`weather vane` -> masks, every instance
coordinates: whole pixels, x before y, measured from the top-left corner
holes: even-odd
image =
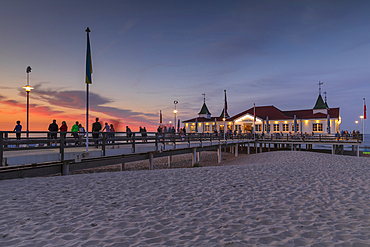
[[[324,82],[320,82],[320,80],[318,84],[319,86],[319,93],[321,96],[321,85],[325,83]]]

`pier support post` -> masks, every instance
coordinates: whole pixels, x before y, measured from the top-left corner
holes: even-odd
[[[63,161],[62,166],[62,175],[65,176],[69,175],[69,162],[65,161]]]
[[[360,147],[361,146],[357,145],[357,157],[361,156],[360,155]]]
[[[221,163],[221,146],[220,144],[217,150],[218,159],[218,163]]]
[[[3,163],[3,157],[4,159],[3,155],[4,157],[3,151],[4,153],[3,148],[4,150],[3,145],[3,132],[0,132],[0,166],[6,165]]]
[[[262,153],[263,145],[264,144],[260,143],[260,153]]]
[[[151,152],[149,154],[149,169],[152,170],[154,169],[153,164],[153,160],[154,154],[155,153]]]
[[[121,168],[120,166],[122,172],[123,171],[125,170],[125,163],[121,163]]]
[[[335,154],[335,145],[332,145],[332,154]]]
[[[236,144],[235,147],[235,157],[238,157],[238,144]]]
[[[168,156],[168,167],[171,168],[172,167],[172,163],[173,159],[172,156]]]
[[[250,154],[250,143],[248,141],[247,150],[247,154]]]
[[[200,152],[195,153],[197,154],[196,159],[197,157],[197,162],[200,162]]]
[[[268,143],[268,152],[270,152],[270,143]]]
[[[192,159],[192,166],[193,168],[196,163],[196,148],[193,148]]]

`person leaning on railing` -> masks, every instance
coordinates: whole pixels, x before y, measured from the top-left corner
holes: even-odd
[[[56,143],[58,128],[59,130],[57,123],[56,125],[56,121],[55,118],[51,124],[50,124],[48,129],[50,133],[48,134],[51,141],[50,140],[50,145],[52,145],[52,141],[54,138],[55,142],[54,140],[55,145],[57,145],[57,141]]]
[[[17,124],[14,129],[13,131],[17,132],[16,133],[16,139],[19,140],[21,139],[21,135],[22,125],[20,125],[20,121],[19,120],[16,122]],[[19,147],[19,143],[18,144],[17,142],[16,147]]]
[[[73,125],[71,129],[72,135],[76,141],[75,144],[76,145],[80,144],[79,143],[79,137],[78,133],[79,129],[79,123],[77,120],[76,123]]]
[[[99,121],[99,118],[96,118],[96,122],[93,123],[92,127],[92,131],[93,139],[95,139],[95,144],[97,148],[98,146],[99,131],[103,128],[102,127]]]

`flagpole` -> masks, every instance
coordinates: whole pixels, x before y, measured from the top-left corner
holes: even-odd
[[[224,117],[223,115],[224,119],[223,117],[224,123],[224,143],[226,140],[226,115],[227,117],[226,112],[227,104],[226,106],[227,102],[226,99],[226,90],[224,90],[225,94],[224,110]]]
[[[366,107],[365,98],[363,98],[363,117],[364,115],[363,122],[363,132],[362,130],[363,136],[363,143],[365,140],[364,141],[365,133],[365,126],[366,112]]]
[[[89,85],[90,84],[86,83],[86,152],[88,152],[88,144],[89,146],[88,135],[89,131],[88,124],[89,124],[88,122],[89,110],[88,112],[89,106]]]
[[[254,104],[254,116],[253,120],[254,118],[253,125],[253,131],[254,141],[255,139],[255,130],[256,132],[255,127],[256,115],[255,106],[255,102]]]
[[[90,30],[88,26],[86,30],[85,30],[87,34],[87,42],[86,61],[86,73],[85,77],[86,89],[86,152],[88,152],[89,140],[88,141],[89,130],[88,125],[89,127],[88,117],[89,119],[89,84],[93,83],[92,82],[91,77],[92,69],[91,58],[91,54],[89,38],[89,34]]]

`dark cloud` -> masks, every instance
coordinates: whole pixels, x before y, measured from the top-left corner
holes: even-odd
[[[86,91],[71,90],[53,89],[43,89],[42,84],[43,83],[35,85],[35,90],[32,91],[32,94],[40,100],[45,102],[51,105],[73,109],[80,110],[85,109]],[[157,115],[148,113],[138,112],[126,109],[122,109],[115,107],[110,106],[106,106],[106,104],[114,103],[114,101],[100,95],[96,93],[90,92],[89,95],[90,103],[89,108],[91,112],[95,112],[95,115],[99,113],[105,114],[110,116],[115,119],[120,118],[137,122],[140,121],[151,121],[152,119],[157,117]]]

